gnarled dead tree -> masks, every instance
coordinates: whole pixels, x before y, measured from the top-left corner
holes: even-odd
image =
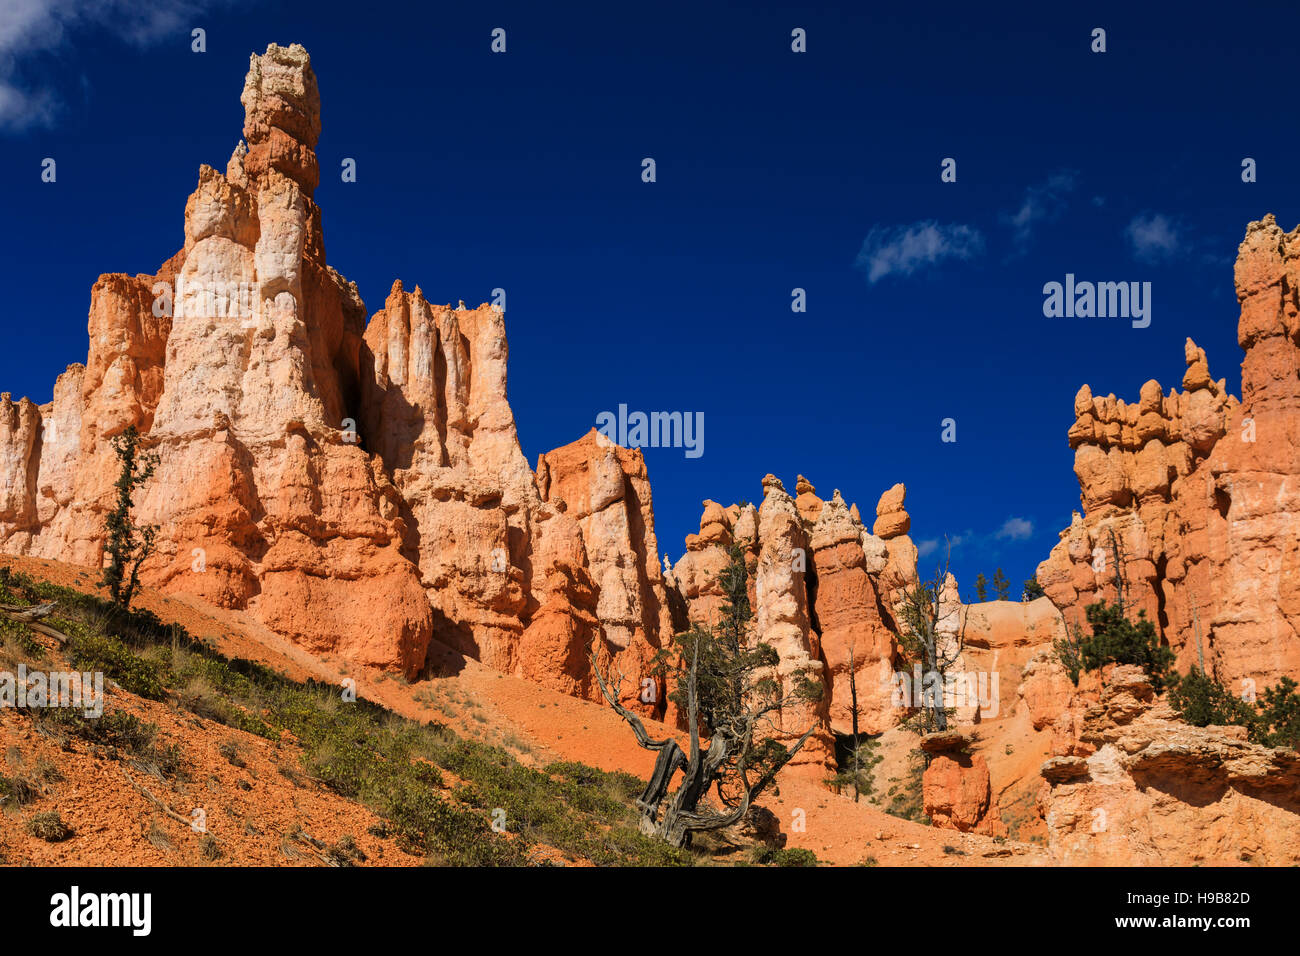
[[[821,687],[801,671],[786,677],[785,688],[776,673],[779,657],[771,646],[755,639],[748,600],[743,546],[732,545],[732,562],[719,578],[727,597],[719,624],[709,627],[698,625],[676,638],[676,646],[685,665],[674,698],[686,716],[689,751],[684,751],[674,738],[652,739],[640,718],[620,703],[621,674],[611,687],[593,655],[591,667],[606,702],[628,723],[642,748],[659,752],[650,781],[636,804],[641,814],[640,831],[677,847],[689,846],[693,833],[718,830],[738,822],[815,731],[814,723],[788,748],[778,741],[780,713],[797,702],[820,699]],[[700,805],[712,787],[722,807],[718,810],[702,809]],[[669,789],[679,769],[683,780],[670,796]],[[701,733],[709,735],[708,749],[702,749]]]

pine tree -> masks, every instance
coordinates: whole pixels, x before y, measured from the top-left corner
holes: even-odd
[[[977,602],[985,602],[987,599],[987,581],[983,573],[977,575],[975,586]]]
[[[996,600],[1009,600],[1009,582],[1000,566],[996,571],[992,582],[996,595]]]

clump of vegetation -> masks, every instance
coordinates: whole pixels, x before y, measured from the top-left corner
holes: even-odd
[[[1263,690],[1259,704],[1260,712],[1257,738],[1258,742],[1271,747],[1287,747],[1300,751],[1300,696],[1297,692],[1298,682],[1288,677],[1283,677],[1277,686]]]
[[[89,633],[75,625],[68,632],[72,639],[69,648],[69,657],[73,665],[83,671],[103,671],[128,692],[153,700],[164,700],[165,692],[159,668],[147,660],[134,653],[121,640],[106,634]]]
[[[52,843],[65,841],[74,835],[73,831],[62,819],[58,811],[48,811],[36,814],[27,821],[25,827],[28,833],[41,840]]]
[[[1247,702],[1235,696],[1215,677],[1207,675],[1196,666],[1186,675],[1174,675],[1171,681],[1170,702],[1180,713],[1184,721],[1194,726],[1227,725],[1251,726],[1257,715]]]
[[[1109,663],[1138,665],[1148,674],[1156,691],[1161,692],[1168,683],[1174,658],[1173,651],[1161,644],[1152,622],[1146,618],[1145,611],[1139,610],[1136,622],[1129,619],[1121,602],[1111,604],[1102,600],[1086,606],[1085,614],[1092,633],[1086,636],[1077,625],[1070,636],[1058,640],[1055,645],[1058,657],[1076,684],[1081,672],[1097,670]]]
[[[161,778],[186,778],[186,763],[183,752],[177,744],[159,742],[159,728],[124,711],[107,711],[99,717],[87,717],[80,712],[64,708],[46,708],[29,711],[44,731],[63,739],[76,738],[109,751],[109,756],[127,755],[133,767]]]
[[[24,776],[11,777],[0,775],[0,806],[5,808],[26,805],[36,801],[41,796],[41,788],[38,783]]]
[[[353,866],[366,861],[368,856],[357,846],[354,838],[350,835],[344,835],[332,846],[325,850],[325,857],[339,866]]]
[[[902,778],[896,781],[884,795],[889,801],[882,806],[885,812],[903,819],[928,825],[930,821],[923,808],[923,774],[928,762],[928,754],[918,749],[910,752],[908,756],[908,767]]]
[[[238,744],[233,740],[226,740],[221,743],[218,748],[220,755],[226,759],[229,764],[237,768],[243,768],[247,766],[246,762],[241,755]]]
[[[827,781],[828,785],[837,790],[853,790],[855,803],[859,796],[869,798],[875,793],[874,769],[884,758],[878,751],[878,740],[867,735],[858,735],[856,740],[851,736],[843,738],[843,742],[837,741],[836,753],[838,772]]]
[[[1300,695],[1296,681],[1286,676],[1275,686],[1264,690],[1257,701],[1251,702],[1236,696],[1216,677],[1208,675],[1194,667],[1188,674],[1173,677],[1169,700],[1188,724],[1202,727],[1210,725],[1247,727],[1250,741],[1269,747],[1287,747],[1300,750]]]
[[[801,848],[786,848],[756,847],[752,853],[753,862],[760,865],[768,865],[782,867],[815,867],[819,865],[818,859],[813,851]]]
[[[1077,621],[1072,623],[1067,627],[1065,636],[1055,640],[1052,645],[1057,658],[1066,671],[1072,683],[1077,685],[1084,668],[1081,650],[1081,646],[1085,638],[1081,627]]]
[[[207,833],[200,842],[200,849],[202,857],[207,861],[212,862],[220,859],[225,855],[219,843],[213,835]]]
[[[1045,592],[1041,585],[1037,580],[1035,575],[1025,580],[1022,589],[1022,601],[1029,602],[1044,596]]]

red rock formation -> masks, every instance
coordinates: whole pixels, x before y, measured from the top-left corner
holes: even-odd
[[[1149,680],[1140,668],[1125,665],[1110,668],[1098,693],[1081,693],[1074,744],[1063,746],[1043,765],[1039,809],[1048,824],[1049,848],[1055,861],[1069,865],[1228,865],[1246,863],[1280,866],[1300,864],[1300,759],[1293,750],[1267,748],[1246,742],[1245,727],[1191,727],[1175,719],[1167,704],[1155,698]]]
[[[813,665],[824,687],[823,701],[806,713],[788,715],[788,730],[816,721],[821,729],[795,763],[816,776],[830,765],[832,733],[849,734],[852,730],[850,674],[857,686],[859,733],[877,734],[895,725],[904,713],[892,698],[895,655],[893,608],[903,588],[916,580],[916,549],[905,533],[910,521],[903,509],[904,487],[898,484],[882,498],[882,513],[891,516],[884,526],[891,540],[875,536],[862,525],[856,506],[849,507],[837,490],[828,502],[817,497],[814,486],[803,476],[797,478],[798,497],[791,498],[779,480],[769,474],[763,481],[764,499],[760,508],[704,502],[699,534],[686,536],[687,550],[672,572],[691,621],[713,622],[724,599],[716,580],[729,561],[727,549],[735,540],[746,548],[758,634],[778,650],[786,674]]]
[[[600,437],[594,428],[580,440],[540,455],[536,475],[543,500],[566,510],[566,514],[577,523],[586,550],[589,574],[600,596],[595,609],[613,670],[628,679],[623,689],[626,706],[648,713],[663,714],[665,703],[664,680],[650,675],[651,660],[661,647],[670,643],[674,628],[657,543],[648,477],[642,451],[621,448]]]
[[[1283,233],[1270,216],[1249,226],[1236,263],[1236,290],[1242,308],[1237,337],[1245,352],[1241,402],[1211,379],[1204,351],[1188,339],[1182,393],[1146,382],[1136,405],[1094,397],[1085,385],[1075,400],[1076,421],[1069,433],[1086,517],[1077,516],[1038,571],[1038,580],[1069,621],[1082,620],[1084,605],[1101,597],[1115,599],[1114,539],[1133,605],[1143,608],[1178,656],[1180,670],[1199,663],[1240,691],[1246,678],[1263,688],[1300,671],[1300,537],[1294,516],[1300,509],[1300,317],[1295,290],[1300,287],[1300,233]]]
[[[935,827],[965,832],[974,831],[1000,835],[1003,829],[999,820],[997,804],[992,795],[988,763],[982,755],[967,753],[971,738],[957,731],[946,731],[928,735],[922,739],[920,747],[930,755],[930,761],[922,776],[923,810]]]
[[[160,526],[158,554],[142,568],[146,583],[251,611],[272,628],[310,650],[414,674],[423,669],[431,638],[495,667],[577,695],[593,695],[587,657],[592,647],[626,657],[634,684],[672,625],[654,534],[648,481],[640,454],[596,449],[588,439],[549,454],[542,494],[521,451],[506,394],[507,339],[499,310],[434,305],[398,284],[368,326],[357,288],[326,263],[319,207],[311,199],[320,174],[314,149],[320,130],[320,99],[306,50],[274,46],[251,60],[243,92],[244,136],[223,174],[205,165],[185,210],[185,246],[153,275],[104,275],[92,290],[88,359],[60,376],[49,405],[0,399],[0,545],[6,551],[97,565],[117,464],[109,439],[133,424],[160,458],[158,472],[137,501],[137,518]],[[642,709],[663,709],[661,692]]]

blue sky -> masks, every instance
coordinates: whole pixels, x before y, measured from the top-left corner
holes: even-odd
[[[357,284],[372,314],[396,277],[438,301],[477,303],[506,288],[511,400],[528,459],[582,435],[606,409],[704,412],[704,455],[647,449],[660,544],[676,560],[703,500],[760,499],[763,474],[806,475],[826,498],[837,487],[868,514],[888,486],[904,481],[917,542],[957,538],[953,564],[965,590],[1001,565],[1017,586],[1048,553],[1079,501],[1066,434],[1079,384],[1134,401],[1144,380],[1179,385],[1185,336],[1208,349],[1212,373],[1240,392],[1232,263],[1247,222],[1274,211],[1285,229],[1298,220],[1290,42],[1300,18],[1282,2],[1132,10],[1132,4],[910,5],[853,4],[449,5],[294,3],[153,4],[27,0],[0,21],[0,268],[7,297],[0,388],[44,402],[64,365],[85,359],[89,289],[100,272],[151,272],[181,245],[184,203],[204,162],[222,169],[241,133],[240,91],[250,52],[298,41],[311,52],[323,99],[321,203],[329,261]],[[1045,318],[1043,286],[1070,273],[1081,280],[1151,282],[1151,324],[1139,330],[1124,318]],[[342,158],[357,159],[357,183],[339,181]],[[42,158],[57,159],[57,183],[40,182]],[[493,28],[507,30],[507,53],[489,52]],[[190,52],[192,28],[206,29],[207,52]],[[806,289],[807,313],[791,312],[792,288]],[[940,182],[943,158],[957,160],[957,182]],[[807,53],[791,52],[793,28],[807,30]],[[1257,161],[1257,183],[1242,183],[1242,158]],[[957,442],[941,443],[942,419],[956,419]],[[655,158],[657,182],[642,182],[642,158]],[[1095,27],[1106,29],[1106,53],[1090,52]]]

